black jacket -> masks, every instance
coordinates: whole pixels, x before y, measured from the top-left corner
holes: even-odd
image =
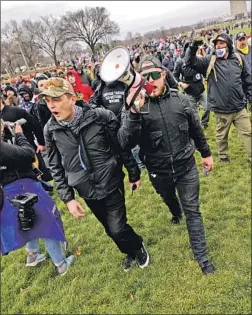
[[[232,42],[230,38],[227,34],[221,34],[221,37],[226,37],[228,43],[229,55],[227,59],[216,58],[215,67],[217,78],[217,82],[212,70],[208,78],[208,105],[213,112],[226,114],[241,111],[246,105],[245,94],[250,102],[252,98],[252,86],[251,75],[248,71],[245,63],[243,59],[243,67],[240,66],[237,57],[234,55],[233,50]],[[186,64],[205,76],[211,57],[210,55],[203,57],[197,57],[196,53],[199,47],[189,46],[186,52],[185,59]]]
[[[116,116],[120,124],[121,122],[121,113],[123,108],[125,104],[125,95],[127,87],[124,83],[120,82],[116,82],[112,85],[108,86],[102,81],[102,82],[93,95],[90,100],[90,104],[92,108],[103,106],[106,109],[111,110]],[[135,182],[140,179],[140,175],[141,173],[137,163],[135,159],[132,154],[131,149],[121,152],[121,162],[126,168],[128,172],[129,176],[129,182]]]
[[[201,93],[203,93],[205,89],[204,88],[202,77],[195,69],[190,67],[191,66],[186,66],[184,58],[178,58],[176,62],[175,67],[173,74],[177,81],[181,81],[186,83],[189,84],[189,87],[183,90],[188,94],[191,95],[198,97]]]
[[[18,132],[15,136],[15,145],[0,140],[0,152],[1,150],[0,159],[0,185],[4,186],[16,180],[24,178],[29,178],[37,180],[36,176],[32,171],[32,164],[34,159],[35,153],[34,149],[31,146],[24,135]]]
[[[5,121],[14,122],[22,118],[24,118],[27,122],[22,126],[23,132],[25,136],[31,145],[35,148],[34,138],[34,134],[36,136],[37,140],[40,145],[45,145],[45,142],[42,128],[41,127],[33,116],[22,109],[17,107],[8,106],[4,106],[4,107],[1,112],[1,118]],[[8,138],[12,138],[11,137],[10,133],[6,133]]]
[[[110,193],[119,186],[124,176],[122,168],[112,147],[112,142],[116,143],[118,148],[120,148],[117,138],[117,132],[119,127],[119,123],[115,116],[111,111],[100,108],[91,109],[89,105],[84,104],[82,116],[80,125],[72,131],[68,128],[63,127],[59,125],[54,117],[49,120],[44,129],[45,136],[48,153],[49,166],[55,182],[57,190],[62,200],[66,203],[74,198],[74,192],[73,187],[77,190],[80,196],[86,199],[103,199]],[[108,137],[108,130],[109,132],[109,140]]]
[[[51,113],[47,106],[46,101],[42,99],[36,103],[36,115],[38,120],[40,124],[42,129],[44,129],[44,127],[50,118],[51,117]]]
[[[91,105],[102,106],[107,109],[111,110],[116,116],[120,121],[121,112],[123,107],[124,107],[125,101],[125,92],[127,87],[124,83],[120,82],[119,81],[110,86],[107,86],[102,80],[100,84],[98,87],[95,91],[95,93],[91,97],[89,102]]]
[[[194,146],[191,139],[193,139],[196,147],[203,157],[211,156],[211,152],[206,140],[198,119],[192,110],[187,97],[177,91],[172,89],[167,91],[164,96],[154,99],[149,99],[149,114],[144,115],[134,114],[131,113],[125,117],[118,134],[119,141],[123,148],[132,147],[139,143],[140,147],[140,157],[146,166],[148,171],[169,176],[178,176],[184,173],[195,163],[193,155],[194,151]]]

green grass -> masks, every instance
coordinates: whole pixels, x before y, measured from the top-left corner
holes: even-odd
[[[180,226],[173,226],[170,222],[171,215],[150,184],[145,171],[142,178],[142,188],[131,196],[126,182],[127,192],[126,196],[129,221],[137,232],[142,235],[150,253],[151,261],[149,267],[143,270],[135,267],[131,272],[125,274],[120,265],[123,257],[114,244],[106,235],[102,227],[87,208],[85,219],[79,221],[70,216],[62,202],[55,196],[62,214],[69,246],[69,252],[75,253],[78,248],[80,255],[75,255],[75,262],[64,277],[58,277],[50,259],[33,268],[26,268],[24,264],[26,256],[23,248],[2,258],[1,269],[1,314],[251,314],[251,171],[243,146],[233,126],[229,136],[231,164],[222,164],[218,162],[215,140],[214,117],[211,115],[211,124],[206,133],[213,152],[215,163],[214,171],[207,177],[202,177],[199,153],[195,153],[200,172],[201,189],[200,193],[201,209],[204,222],[210,258],[214,261],[217,269],[215,274],[207,277],[202,274],[192,255],[188,240],[185,218]]]

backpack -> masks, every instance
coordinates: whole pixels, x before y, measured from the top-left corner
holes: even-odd
[[[207,69],[206,76],[206,80],[208,80],[208,78],[212,70],[213,70],[215,78],[216,82],[217,81],[217,77],[215,68],[214,67],[216,60],[216,55],[212,55],[210,61],[209,65]],[[243,68],[243,62],[242,58],[239,53],[234,53],[237,58],[239,62],[240,67]]]

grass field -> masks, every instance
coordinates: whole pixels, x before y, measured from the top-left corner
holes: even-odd
[[[170,223],[171,216],[166,207],[150,185],[146,171],[142,177],[142,188],[131,196],[128,190],[126,196],[129,221],[138,233],[143,236],[151,257],[151,262],[148,268],[142,270],[136,267],[130,273],[125,273],[121,268],[122,255],[113,243],[106,235],[102,227],[91,212],[87,209],[85,219],[79,221],[70,216],[62,202],[54,194],[61,211],[69,244],[68,252],[75,253],[75,261],[65,276],[59,278],[50,259],[33,268],[24,267],[26,255],[22,248],[2,258],[1,267],[1,314],[251,314],[251,168],[248,163],[244,148],[233,126],[230,133],[230,164],[222,164],[218,162],[216,151],[214,125],[214,117],[211,115],[211,124],[206,133],[213,152],[215,163],[214,171],[207,177],[202,177],[199,152],[195,154],[199,166],[201,187],[200,198],[202,215],[204,220],[210,258],[214,261],[217,270],[213,276],[204,276],[193,258],[189,244],[187,231],[184,218],[181,225],[175,226]]]

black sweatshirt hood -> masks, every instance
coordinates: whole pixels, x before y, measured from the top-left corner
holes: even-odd
[[[227,44],[229,51],[229,56],[230,56],[234,53],[233,44],[231,37],[227,34],[226,33],[222,33],[220,34],[212,41],[215,46],[218,40],[222,40],[226,42],[227,42]]]

